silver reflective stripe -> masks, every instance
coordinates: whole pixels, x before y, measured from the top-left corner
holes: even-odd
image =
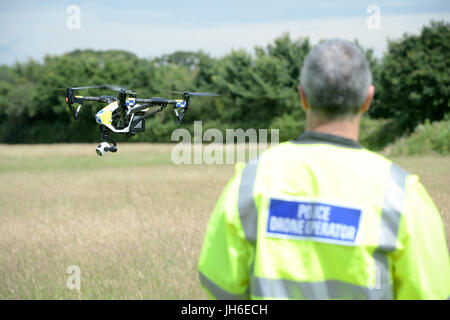
[[[391,166],[388,182],[386,188],[385,196],[382,211],[379,240],[379,246],[373,253],[376,269],[376,286],[382,289],[388,293],[383,295],[379,299],[394,299],[393,289],[390,280],[390,272],[387,253],[394,250],[395,251],[400,220],[402,214],[405,195],[405,184],[408,173],[400,167],[393,163]]]
[[[238,207],[241,223],[245,234],[246,240],[252,243],[256,242],[257,233],[257,229],[258,213],[255,204],[253,196],[253,192],[256,176],[258,166],[258,162],[254,160],[247,163],[242,173],[241,180],[239,188],[238,203]]]
[[[376,249],[373,255],[375,262],[375,266],[376,266],[375,270],[376,274],[375,286],[374,290],[376,290],[381,294],[375,299],[382,300],[390,300],[394,299],[393,289],[390,280],[390,273],[389,266],[386,254],[387,253],[377,250]]]
[[[201,284],[211,292],[217,299],[224,300],[244,300],[248,299],[248,292],[245,292],[241,294],[236,295],[222,289],[200,272],[199,271],[199,276]]]
[[[397,234],[405,196],[405,183],[408,173],[400,167],[395,164],[392,164],[390,170],[390,174],[386,189],[385,197],[383,205],[381,221],[381,225],[379,243],[379,249],[385,251],[392,251],[396,249]]]
[[[307,282],[282,279],[273,279],[254,277],[252,280],[252,295],[265,298],[296,299],[309,299],[313,300],[332,299],[351,299],[355,300],[372,299],[382,299],[390,294],[390,288],[377,289],[373,289],[344,282],[333,280],[329,280],[317,282]]]

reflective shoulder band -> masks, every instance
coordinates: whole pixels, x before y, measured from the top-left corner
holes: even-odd
[[[199,275],[200,281],[203,286],[217,299],[224,300],[244,300],[248,299],[248,292],[245,292],[241,294],[233,294],[221,288],[209,279],[203,274],[200,271]]]
[[[255,182],[258,165],[258,160],[254,160],[247,163],[242,173],[241,180],[239,188],[238,203],[238,209],[241,222],[245,234],[246,240],[252,243],[256,243],[257,231],[258,213],[254,202],[253,193]]]
[[[384,288],[380,290],[373,288],[356,285],[342,281],[330,280],[312,282],[306,281],[299,281],[283,279],[272,279],[259,277],[255,277],[251,280],[253,285],[252,294],[257,297],[285,299],[302,299],[313,300],[336,299],[367,300],[365,299],[383,299],[384,296],[389,295],[390,288]]]
[[[377,299],[394,299],[394,294],[390,279],[390,273],[388,261],[386,253],[395,250],[400,220],[402,214],[405,195],[405,184],[408,173],[400,167],[393,163],[391,166],[385,193],[380,226],[379,243],[378,247],[374,252],[373,256],[375,264],[376,279],[375,290],[379,293]]]
[[[395,250],[400,219],[402,213],[405,196],[405,183],[408,173],[396,164],[391,164],[390,173],[386,188],[384,201],[382,211],[380,231],[379,242],[379,249],[385,251],[391,251]]]

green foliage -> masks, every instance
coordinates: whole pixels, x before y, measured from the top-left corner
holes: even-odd
[[[213,81],[223,95],[220,113],[227,122],[236,123],[243,127],[268,127],[273,119],[284,114],[291,114],[300,107],[297,90],[299,69],[310,48],[308,40],[300,39],[293,42],[287,34],[275,40],[274,44],[269,45],[266,49],[258,47],[255,48],[256,56],[254,57],[244,51],[233,51],[221,60],[217,71],[217,75],[213,76]]]
[[[420,35],[404,35],[402,39],[395,41],[389,41],[388,51],[383,58],[379,80],[381,88],[379,95],[380,103],[372,108],[371,115],[377,117],[389,118],[393,117],[404,124],[403,131],[412,131],[418,124],[423,122],[427,119],[431,121],[438,121],[443,119],[444,115],[450,111],[450,75],[448,71],[450,67],[450,22],[433,22],[429,25],[423,28]]]
[[[270,129],[275,129],[279,130],[279,141],[282,142],[291,140],[296,138],[304,129],[305,123],[305,119],[299,119],[287,114],[283,114],[282,116],[274,118],[270,126]]]
[[[404,129],[405,125],[402,121],[398,121],[395,119],[374,119],[367,116],[364,116],[361,123],[360,132],[360,141],[362,145],[369,149],[376,151],[382,150],[383,148],[392,143],[399,137],[404,136]]]
[[[63,91],[55,91],[50,88],[108,83],[136,89],[146,92],[151,96],[164,95],[152,89],[207,91],[217,91],[223,96],[219,99],[210,97],[203,98],[193,97],[191,110],[185,117],[185,127],[192,132],[192,121],[201,119],[206,127],[214,126],[223,131],[228,128],[267,128],[288,123],[292,127],[296,127],[296,119],[303,120],[304,116],[300,109],[297,91],[299,68],[310,48],[308,39],[291,40],[289,35],[285,34],[266,47],[255,47],[255,56],[242,50],[234,51],[220,59],[214,58],[203,52],[178,52],[152,59],[142,59],[129,52],[114,50],[106,51],[78,50],[59,56],[46,56],[43,65],[31,60],[26,63],[0,67],[0,142],[15,143],[22,142],[33,143],[56,142],[85,142],[98,140],[98,128],[93,119],[100,106],[94,103],[84,103],[80,121],[73,121],[65,105]],[[147,131],[129,139],[133,141],[145,141],[168,142],[172,131],[176,128],[171,109],[146,122]],[[112,94],[104,89],[92,89],[81,92],[85,95]],[[283,132],[293,129],[280,128]],[[118,136],[117,141],[126,139]]]
[[[391,146],[388,147],[386,151],[391,155],[414,155],[428,153],[446,154],[450,153],[450,120],[430,123],[427,119],[424,124],[418,125],[415,130],[410,136],[400,139]]]
[[[381,138],[382,133],[386,133],[383,129],[387,126],[386,125],[389,120],[381,119],[373,119],[365,115],[362,119],[360,129],[359,142],[365,147],[372,150],[380,150],[385,144],[385,139]]]
[[[192,97],[192,107],[185,117],[183,127],[193,133],[193,121],[203,120],[203,129],[216,128],[224,132],[229,128],[279,129],[280,141],[292,140],[304,129],[305,115],[301,108],[297,89],[300,68],[311,47],[308,38],[291,39],[289,34],[283,34],[265,47],[255,47],[253,51],[235,50],[220,58],[215,58],[202,51],[192,52],[180,51],[150,59],[139,58],[132,53],[118,50],[101,51],[87,50],[78,50],[58,56],[46,56],[42,64],[32,60],[10,66],[0,65],[0,143],[94,142],[99,140],[99,132],[93,116],[102,106],[93,102],[83,104],[80,122],[72,119],[65,104],[63,91],[55,91],[50,88],[108,83],[136,89],[150,96],[172,96],[153,89],[207,91],[220,92],[221,97]],[[445,22],[433,22],[417,36],[405,35],[399,41],[390,41],[388,51],[380,62],[375,58],[372,49],[362,48],[371,66],[376,93],[368,116],[364,117],[361,126],[361,143],[369,148],[379,150],[408,133],[425,120],[440,121],[450,112],[450,55],[450,24]],[[171,133],[177,128],[172,110],[167,110],[146,122],[146,131],[131,137],[115,135],[117,141],[137,141],[170,142]],[[109,90],[99,89],[82,90],[83,95],[111,94]]]

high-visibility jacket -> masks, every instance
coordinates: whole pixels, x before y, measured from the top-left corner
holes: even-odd
[[[438,210],[416,175],[410,174],[389,160],[364,148],[355,141],[341,137],[314,132],[305,132],[295,140],[277,145],[265,151],[256,160],[236,165],[236,172],[221,195],[209,221],[198,265],[200,282],[209,296],[220,299],[447,299],[450,294],[450,264],[443,224]]]

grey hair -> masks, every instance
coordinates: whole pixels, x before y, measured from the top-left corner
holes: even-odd
[[[347,117],[355,115],[361,107],[367,95],[369,86],[372,82],[372,74],[366,58],[361,49],[351,42],[346,40],[338,39],[331,39],[317,45],[308,54],[303,64],[300,75],[300,82],[312,113],[320,115],[330,119]]]

